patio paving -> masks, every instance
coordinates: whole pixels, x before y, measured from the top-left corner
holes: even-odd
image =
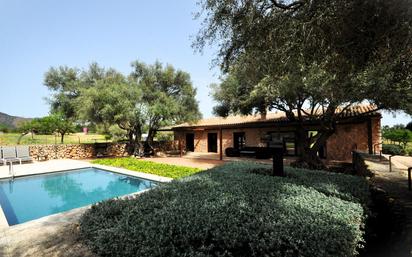
[[[87,247],[81,244],[78,237],[78,225],[76,224],[80,216],[88,207],[83,207],[60,214],[56,214],[29,222],[13,226],[7,229],[0,230],[0,256],[9,257],[47,257],[51,256],[68,257],[94,256]]]
[[[156,157],[145,158],[142,160],[146,160],[161,163],[184,166],[206,169],[212,168],[223,164],[228,162],[241,161],[249,161],[263,163],[268,164],[272,164],[272,159],[257,159],[253,157],[223,157],[223,160],[220,160],[218,153],[191,152],[189,152],[182,156],[183,157],[178,156]],[[296,157],[290,156],[284,156],[284,164],[287,165],[296,160]]]
[[[67,256],[67,257],[94,256],[78,239],[78,231],[77,222],[82,213],[91,206],[82,207],[65,212],[47,216],[42,218],[9,227],[0,205],[0,257],[27,257],[32,256],[36,257]],[[110,171],[144,178],[156,181],[165,182],[171,181],[172,179],[145,173],[130,171],[125,169],[92,164],[86,161],[70,160],[52,160],[50,161],[29,163],[31,164],[14,165],[14,172],[15,176],[35,175],[59,171],[91,167],[103,168]],[[0,166],[0,178],[5,179],[10,178],[9,166]],[[135,195],[144,191],[141,191],[130,195]]]
[[[1,209],[0,212],[0,256],[9,257],[27,257],[31,256],[36,257],[78,257],[82,256],[89,257],[96,257],[86,246],[81,243],[78,237],[78,220],[80,216],[90,206],[86,206],[65,212],[48,216],[35,220],[9,227]],[[136,172],[123,169],[92,164],[88,161],[72,160],[52,160],[44,162],[35,162],[30,164],[14,165],[14,172],[15,176],[21,176],[46,173],[72,169],[76,169],[94,166],[129,175],[133,175],[149,179],[166,182],[172,180],[149,174]],[[242,161],[247,160],[267,163],[271,163],[271,160],[259,160],[252,158],[226,158],[220,161],[218,154],[202,154],[190,155],[190,154],[183,157],[164,157],[144,158],[147,160],[162,163],[209,169],[229,161]],[[0,179],[5,179],[11,176],[8,166],[0,166]]]
[[[146,160],[155,162],[160,163],[174,165],[185,166],[189,167],[205,169],[209,169],[223,164],[228,161],[222,160],[200,158],[180,157],[175,156],[177,157],[158,157],[144,158],[141,160]]]
[[[391,158],[393,162],[399,169],[407,170],[410,167],[412,167],[412,157],[410,156],[395,156]]]

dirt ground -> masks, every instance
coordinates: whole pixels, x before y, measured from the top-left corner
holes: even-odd
[[[365,161],[374,175],[370,180],[373,185],[384,193],[385,197],[388,201],[385,205],[391,210],[383,210],[383,216],[376,226],[387,234],[373,245],[368,250],[362,257],[412,257],[412,192],[408,190],[407,174],[406,170],[393,167],[393,171],[389,173],[389,162],[385,159],[369,159]]]

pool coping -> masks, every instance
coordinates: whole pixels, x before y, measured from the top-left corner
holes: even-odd
[[[83,162],[85,166],[62,170],[60,169],[52,169],[42,172],[31,173],[25,174],[20,174],[13,177],[16,178],[20,178],[32,176],[49,174],[75,170],[86,168],[96,168],[101,169],[106,171],[129,176],[136,177],[148,180],[155,182],[166,183],[171,181],[174,179],[155,175],[136,171],[132,171],[122,168],[115,167],[97,164],[93,164],[88,162]],[[48,220],[58,220],[60,216],[63,220],[67,215],[77,214],[82,213],[91,207],[93,204],[88,205],[72,209],[67,211],[49,215],[33,220],[25,222],[20,224],[16,224],[11,226],[8,223],[7,219],[1,206],[0,207],[0,230],[3,230],[3,232],[8,229],[14,229],[12,228],[20,229],[25,226],[29,227],[36,223],[43,222],[48,222]],[[145,189],[145,190],[117,197],[110,199],[126,199],[130,197],[136,196],[142,193],[146,192],[151,189]],[[11,174],[10,176],[0,178],[0,181],[12,178]]]

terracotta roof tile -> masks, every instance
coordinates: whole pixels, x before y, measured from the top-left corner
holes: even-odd
[[[252,115],[237,115],[225,117],[213,117],[200,120],[197,122],[192,124],[188,123],[184,123],[179,125],[173,126],[172,128],[200,127],[215,126],[240,125],[241,124],[258,123],[275,122],[288,121],[284,113],[284,112],[276,111],[278,112],[270,112],[266,114],[266,119],[263,119],[260,114]],[[372,111],[376,109],[376,107],[372,105],[357,105],[351,107],[343,112],[341,117],[346,118],[363,115],[363,114],[372,115],[376,115],[379,113],[376,111]]]

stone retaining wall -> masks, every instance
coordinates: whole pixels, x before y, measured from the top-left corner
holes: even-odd
[[[47,156],[47,159],[80,159],[95,158],[98,153],[96,150],[96,144],[57,144],[55,145],[30,145],[29,147],[31,156],[35,159],[39,156]],[[127,156],[126,145],[125,143],[108,143],[104,154],[108,156],[117,156],[115,157]]]
[[[36,161],[39,156],[45,156],[49,159],[83,159],[94,158],[102,156],[121,157],[128,156],[126,143],[100,143],[96,144],[61,144],[39,145],[29,145],[30,154]],[[166,152],[178,149],[177,142],[173,141],[163,141],[159,142],[154,142],[153,145],[156,153]]]

